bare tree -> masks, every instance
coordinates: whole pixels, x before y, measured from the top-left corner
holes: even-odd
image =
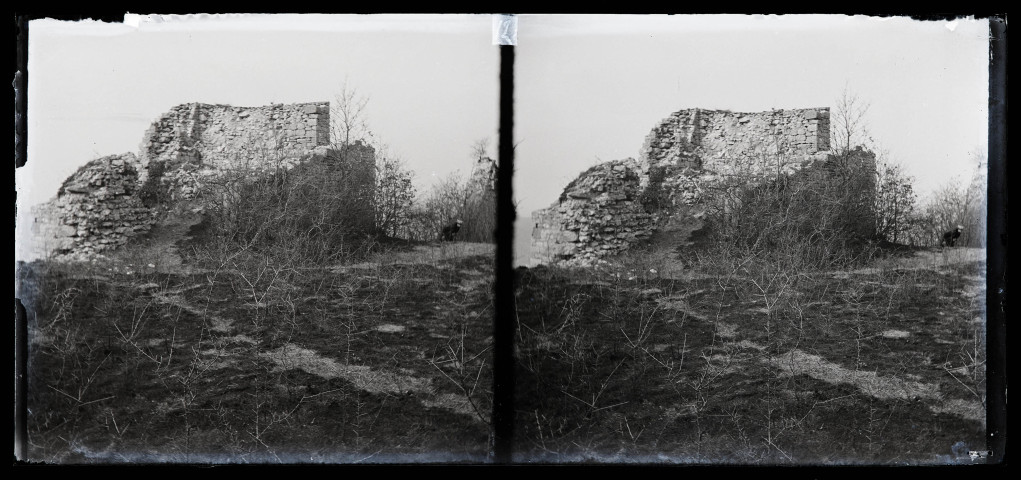
[[[946,182],[930,195],[924,207],[919,223],[919,230],[915,235],[920,238],[921,244],[931,246],[937,245],[944,232],[952,230],[957,225],[964,227],[957,245],[973,247],[984,247],[986,240],[985,236],[987,204],[986,185],[987,165],[985,155],[980,152],[972,153],[974,168],[972,176],[966,183],[956,179]]]
[[[349,86],[346,79],[341,86],[341,91],[335,98],[335,104],[331,118],[331,140],[334,145],[348,145],[356,141],[369,142],[372,136],[365,117],[369,98],[358,93],[356,89]]]
[[[471,157],[474,163],[471,173],[466,180],[459,172],[454,172],[443,178],[417,200],[409,215],[406,231],[409,238],[419,240],[434,240],[438,238],[443,227],[457,220],[463,221],[457,236],[457,240],[476,242],[491,242],[495,240],[496,214],[496,195],[495,186],[497,163],[487,155],[488,139],[475,141],[471,148]]]
[[[873,140],[868,130],[867,117],[871,105],[845,87],[837,101],[832,114],[830,123],[832,142],[831,149],[838,155],[845,155],[859,146],[873,150]]]
[[[375,201],[375,213],[377,230],[381,233],[390,237],[407,236],[407,232],[411,219],[411,212],[416,192],[413,182],[414,173],[407,168],[404,162],[384,145],[377,149]]]
[[[331,120],[331,139],[341,164],[348,164],[357,159],[349,158],[347,152],[368,146],[374,153],[374,166],[375,176],[368,186],[371,190],[372,202],[375,211],[369,215],[373,218],[377,232],[390,236],[401,236],[408,228],[412,206],[416,193],[413,183],[414,172],[408,169],[404,161],[392,152],[388,146],[375,138],[367,122],[366,115],[369,98],[361,94],[345,80],[341,86],[341,91],[335,98],[335,103]]]
[[[472,146],[472,156],[475,160],[479,160],[488,157],[489,142],[489,138],[483,138],[475,141]]]
[[[496,215],[496,186],[498,167],[497,161],[488,156],[489,138],[476,140],[472,148],[472,156],[475,161],[470,179],[466,186],[465,199],[462,216],[471,221],[466,221],[464,228],[463,238],[470,240],[489,242],[495,241]]]
[[[915,218],[917,199],[913,184],[914,178],[908,175],[902,165],[889,158],[871,135],[868,128],[868,115],[871,105],[845,87],[837,101],[831,117],[832,148],[838,159],[845,163],[853,157],[856,150],[860,149],[871,152],[880,152],[876,157],[874,169],[875,189],[871,207],[875,224],[874,235],[898,243],[909,239],[914,240],[914,235],[908,232],[917,227],[919,218]]]
[[[875,232],[878,237],[890,240],[897,243],[905,239],[905,235],[910,228],[910,219],[915,210],[917,198],[912,184],[914,180],[911,176],[907,175],[902,165],[890,161],[886,156],[882,155],[877,161],[876,172],[876,193],[874,198],[875,222]]]
[[[438,239],[443,226],[459,218],[464,213],[464,206],[467,202],[466,195],[467,190],[466,183],[458,172],[453,172],[442,179],[426,192],[422,193],[415,202],[411,210],[408,228],[408,239],[429,241]]]

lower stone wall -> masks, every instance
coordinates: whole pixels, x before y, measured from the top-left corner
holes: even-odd
[[[54,199],[33,209],[32,238],[34,256],[73,254],[85,257],[126,244],[131,237],[148,232],[155,221],[154,212],[143,205],[136,195],[139,185],[139,171],[142,167],[137,157],[132,153],[99,158],[89,162],[67,179]]]
[[[616,254],[628,249],[633,243],[647,239],[652,234],[657,220],[656,216],[646,211],[641,193],[639,164],[632,159],[607,162],[593,167],[569,185],[556,205],[533,213],[532,263],[564,262],[568,264],[588,265],[605,256]]]
[[[329,186],[345,198],[352,229],[367,232],[374,228],[375,153],[373,147],[358,143],[336,150],[320,147],[300,158],[291,158],[287,164],[269,165],[255,163],[234,167],[196,169],[193,164],[184,164],[168,169],[165,163],[150,163],[147,169],[133,153],[98,158],[86,164],[67,179],[55,198],[30,210],[26,235],[22,236],[17,255],[24,261],[55,256],[68,259],[86,259],[126,244],[133,237],[147,233],[155,226],[175,222],[177,213],[184,211],[201,211],[210,206],[206,202],[223,202],[224,198],[204,195],[210,182],[217,184],[244,182],[280,169],[327,167],[335,182]],[[148,171],[144,181],[140,173]]]
[[[60,210],[53,201],[32,207],[28,213],[29,219],[27,223],[22,223],[18,226],[26,229],[26,232],[19,232],[18,243],[17,259],[27,261],[47,258],[60,252],[71,252],[75,244],[76,227],[64,224],[60,217]]]

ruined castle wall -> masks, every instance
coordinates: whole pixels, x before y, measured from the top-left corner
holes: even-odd
[[[635,183],[602,181],[607,172],[602,166],[582,175],[569,186],[559,201],[550,207],[533,213],[536,225],[533,234],[533,264],[558,260],[586,264],[599,257],[621,252],[637,241],[658,237],[664,242],[663,233],[691,232],[700,227],[702,211],[700,207],[706,196],[727,177],[747,178],[752,181],[759,176],[772,176],[777,173],[790,174],[827,159],[829,155],[829,108],[815,108],[748,113],[718,110],[688,109],[676,112],[656,124],[645,139],[637,162],[612,162],[603,165],[628,165],[626,171],[635,173]],[[642,235],[624,235],[591,236],[581,241],[581,225],[588,225],[598,231],[605,226],[612,229],[629,224]],[[599,191],[606,198],[629,197],[609,203],[578,202],[575,198]],[[597,188],[596,183],[606,189],[587,192],[586,188]]]
[[[25,225],[19,225],[20,228],[27,228],[28,236],[22,236],[17,254],[19,259],[28,260],[45,258],[52,254],[71,251],[75,245],[74,238],[76,234],[77,228],[63,223],[60,216],[61,210],[52,202],[40,204],[32,207],[29,213],[29,223]]]
[[[546,209],[535,212],[531,215],[535,224],[532,235],[532,249],[533,263],[547,263],[559,261],[584,265],[606,256],[623,252],[634,242],[646,239],[650,236],[655,225],[655,217],[645,211],[640,193],[639,166],[635,160],[627,159],[603,163],[586,172],[568,186],[558,203]]]
[[[180,205],[179,201],[192,199],[204,179],[224,169],[242,165],[247,173],[294,166],[301,159],[339,157],[353,162],[358,170],[349,178],[367,181],[372,186],[374,179],[374,152],[367,147],[331,153],[326,147],[329,143],[329,102],[255,107],[239,107],[194,103],[177,106],[156,120],[145,133],[138,156],[129,153],[92,160],[67,179],[55,198],[31,210],[31,240],[23,251],[30,258],[42,258],[55,254],[85,257],[123,245],[132,237],[149,231],[159,217],[165,215],[159,204]]]
[[[701,162],[700,153],[697,149],[701,142],[701,109],[689,109],[675,112],[655,126],[646,138],[640,152],[640,159],[643,160],[644,174],[649,168],[662,167],[672,167],[684,170],[701,169]]]
[[[748,113],[719,110],[689,109],[676,112],[656,125],[647,137],[641,151],[642,187],[661,199],[660,207],[693,207],[701,202],[706,191],[717,190],[730,176],[751,182],[761,178],[772,178],[778,173],[789,175],[818,162],[825,161],[829,153],[829,108],[811,108]]]
[[[315,151],[322,154],[329,143],[329,102],[284,105],[278,104],[260,107],[241,107],[193,103],[175,107],[155,121],[145,133],[140,148],[142,161],[147,167],[139,179],[146,182],[149,171],[159,172],[158,189],[170,200],[189,200],[194,196],[206,176],[225,169],[240,168],[248,172],[292,167],[303,157]],[[157,170],[154,164],[161,164]]]
[[[811,109],[773,110],[768,112],[746,113],[717,110],[691,109],[675,112],[655,126],[645,140],[639,157],[650,167],[692,168],[704,170],[731,169],[743,164],[754,165],[756,161],[781,156],[792,160],[815,156],[829,150],[829,108],[815,108]]]
[[[142,204],[135,194],[138,187],[138,173],[142,165],[133,153],[98,158],[89,162],[64,182],[55,199],[36,208],[34,212],[34,222],[32,226],[34,256],[44,256],[50,253],[87,255],[112,249],[124,244],[132,237],[148,231],[155,221],[154,213]]]
[[[376,150],[369,145],[357,141],[352,144],[341,146],[337,149],[330,149],[321,154],[319,149],[307,159],[306,166],[315,162],[324,162],[332,171],[327,178],[337,198],[343,198],[345,202],[345,209],[348,213],[347,223],[352,229],[368,233],[374,228],[376,207],[375,200],[376,170]]]
[[[211,166],[228,164],[238,158],[283,157],[301,156],[320,146],[329,145],[329,102],[285,105],[279,104],[260,107],[241,107],[193,103],[175,107],[155,121],[145,133],[141,146],[142,162],[163,161],[173,164],[184,162],[199,162]]]

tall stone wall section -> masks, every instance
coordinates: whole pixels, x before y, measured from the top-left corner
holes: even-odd
[[[162,161],[173,164],[200,161],[207,165],[225,165],[242,158],[294,157],[304,155],[319,146],[329,145],[329,102],[284,105],[278,104],[260,107],[237,107],[228,105],[192,103],[175,107],[155,121],[145,133],[140,147],[143,162]]]
[[[733,163],[749,161],[760,155],[782,155],[794,157],[813,154],[829,150],[829,108],[824,108],[793,110],[773,110],[768,112],[744,113],[721,110],[689,109],[675,112],[655,126],[645,140],[640,155],[650,167],[669,165],[678,167],[711,168],[713,164],[728,166]]]
[[[687,234],[700,227],[703,196],[724,178],[735,175],[754,183],[756,178],[792,173],[827,160],[829,156],[829,108],[813,108],[749,113],[722,110],[688,109],[675,112],[655,125],[645,139],[637,160],[612,161],[590,169],[569,185],[559,200],[551,207],[533,212],[532,263],[564,262],[570,264],[588,265],[604,257],[622,252],[637,242],[669,238],[680,232]],[[612,173],[618,165],[628,172],[627,182]]]
[[[90,161],[67,179],[53,199],[32,209],[30,213],[30,244],[19,252],[31,259],[57,255],[83,258],[124,245],[133,237],[148,232],[166,213],[168,207],[193,198],[204,178],[235,166],[244,167],[247,172],[269,171],[281,167],[291,167],[303,160],[313,158],[328,162],[337,158],[354,159],[358,173],[353,178],[374,180],[374,154],[371,147],[361,146],[340,152],[329,150],[329,102],[242,107],[196,103],[179,105],[157,119],[145,133],[137,156],[133,153],[109,156]]]
[[[228,105],[192,103],[175,107],[155,121],[145,133],[140,148],[142,161],[147,167],[155,163],[163,163],[159,168],[162,177],[158,179],[161,189],[175,199],[190,199],[206,175],[227,168],[242,168],[263,167],[267,170],[281,166],[292,167],[299,158],[321,147],[320,152],[330,143],[329,102],[312,103],[285,105],[281,104],[259,107],[237,107]],[[141,181],[148,180],[144,172]]]
[[[375,227],[376,205],[376,153],[373,147],[360,141],[356,141],[349,145],[344,145],[339,148],[326,150],[318,147],[312,155],[304,159],[307,166],[319,162],[326,164],[331,171],[328,178],[331,188],[345,199],[345,209],[350,215],[347,219],[349,228],[362,232],[369,232]]]

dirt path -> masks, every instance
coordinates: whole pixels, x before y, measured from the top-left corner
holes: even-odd
[[[413,394],[424,407],[444,409],[459,414],[477,418],[478,414],[465,396],[437,391],[430,378],[395,372],[365,365],[344,364],[302,345],[290,343],[273,350],[259,352],[257,356],[272,361],[281,370],[298,369],[325,379],[341,378],[350,382],[358,389],[372,393],[391,395],[404,395]],[[208,341],[209,348],[199,351],[209,362],[210,368],[228,368],[236,363],[231,352],[240,344],[258,344],[255,340],[243,335],[228,336],[234,331],[234,320],[222,317],[190,303],[182,294],[205,285],[192,285],[187,287],[153,292],[153,297],[157,302],[174,306],[208,321],[210,329],[218,334]],[[453,265],[444,265],[442,261],[481,255],[492,255],[495,245],[482,243],[444,242],[416,247],[412,250],[375,254],[369,261],[334,267],[334,272],[377,268],[383,265],[427,264],[449,269]],[[457,288],[462,291],[471,291],[486,283],[492,275],[478,270],[459,270],[464,277]],[[382,324],[373,328],[384,333],[405,331],[404,325]],[[145,284],[139,288],[156,290],[160,286],[156,284]]]
[[[334,270],[361,269],[367,269],[382,265],[407,264],[422,264],[439,265],[439,261],[482,255],[493,255],[495,248],[495,244],[483,243],[455,242],[442,242],[417,246],[409,251],[397,251],[374,254],[370,260],[354,264],[335,266]]]
[[[271,351],[259,355],[276,363],[279,369],[298,369],[323,378],[343,378],[362,390],[372,393],[378,393],[398,395],[415,394],[423,405],[429,407],[440,408],[464,415],[475,417],[476,413],[471,405],[463,395],[436,392],[429,379],[410,375],[404,375],[360,365],[346,365],[324,356],[312,350],[291,343]]]
[[[148,235],[152,250],[159,251],[163,256],[162,261],[163,267],[172,273],[176,273],[184,269],[183,261],[179,251],[179,246],[189,239],[191,230],[202,222],[203,218],[198,209],[192,210],[185,208],[183,212],[171,214],[155,225]]]
[[[834,276],[845,278],[849,275],[868,275],[879,274],[886,270],[900,269],[905,270],[916,270],[929,269],[937,271],[950,266],[975,261],[984,261],[987,256],[985,248],[961,248],[948,248],[924,250],[916,252],[911,257],[894,257],[877,260],[873,266],[849,271],[835,271],[831,272]]]
[[[919,251],[908,257],[891,257],[878,260],[870,267],[849,271],[836,271],[830,272],[838,277],[850,274],[878,274],[885,270],[898,269],[930,269],[937,270],[958,264],[976,261],[982,261],[986,259],[986,248],[977,248],[957,247],[955,248],[936,248]],[[671,256],[663,258],[656,273],[659,277],[686,281],[716,278],[715,276],[698,273],[689,268],[682,262]],[[645,272],[634,272],[643,274]]]
[[[685,296],[674,295],[655,299],[664,308],[676,311],[699,322],[713,324],[724,351],[731,352],[727,355],[714,355],[713,359],[727,371],[736,370],[748,362],[757,362],[775,367],[785,376],[805,375],[832,384],[844,384],[854,386],[860,393],[882,400],[923,400],[931,412],[949,414],[981,423],[985,423],[985,407],[977,398],[965,399],[946,397],[937,384],[911,380],[894,375],[882,375],[876,371],[850,369],[822,357],[797,349],[793,349],[778,355],[765,355],[767,347],[746,339],[737,341],[738,329],[733,325],[714,319],[709,314],[697,311],[686,301]],[[954,249],[954,252],[921,252],[910,258],[894,259],[899,268],[916,269],[937,268],[953,263],[961,263],[985,259],[984,249]],[[985,289],[984,277],[966,277],[972,285],[972,291],[979,292]],[[879,273],[881,268],[892,268],[888,266],[871,268],[850,272],[834,272],[845,275]],[[895,338],[907,338],[910,333],[897,330],[887,330],[880,335]]]
[[[945,413],[984,423],[985,419],[985,408],[979,401],[950,398],[945,398],[941,392],[939,385],[903,379],[893,375],[880,375],[875,371],[851,370],[818,356],[795,349],[778,356],[761,360],[779,369],[786,376],[805,375],[832,384],[846,384],[854,386],[860,393],[882,400],[898,399],[903,400],[924,400],[928,404],[928,408],[935,413]]]

